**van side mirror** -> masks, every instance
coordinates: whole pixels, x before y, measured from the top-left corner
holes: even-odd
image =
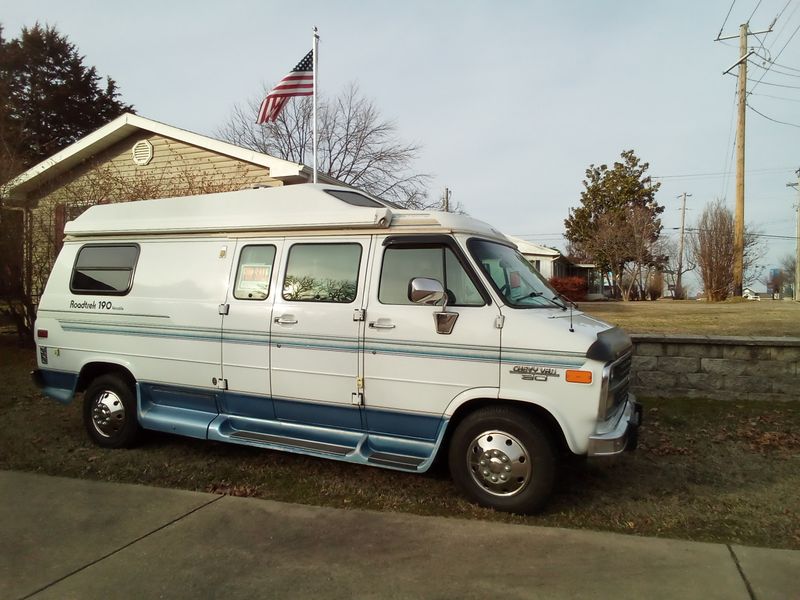
[[[408,293],[408,297],[410,301],[416,304],[433,305],[438,304],[445,296],[444,288],[439,281],[431,278],[419,277],[413,279],[409,282]]]
[[[433,315],[437,333],[445,335],[449,335],[452,331],[459,316],[457,312],[447,312],[448,297],[441,283],[437,280],[429,278],[420,277],[412,279],[409,283],[409,287],[408,296],[411,301],[417,304],[434,305],[443,300],[441,312],[437,312]]]

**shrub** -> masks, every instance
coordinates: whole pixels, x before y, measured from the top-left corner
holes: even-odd
[[[571,300],[576,302],[585,300],[588,292],[588,283],[586,279],[578,276],[572,276],[568,277],[554,277],[550,279],[550,284],[561,294]]]

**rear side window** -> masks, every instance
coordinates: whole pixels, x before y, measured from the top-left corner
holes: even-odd
[[[139,254],[139,246],[135,244],[89,245],[80,248],[73,270],[70,285],[71,292],[81,294],[118,295],[127,294],[131,287],[134,272]]]
[[[352,303],[357,296],[358,275],[361,253],[361,244],[295,244],[291,249],[288,258],[283,288],[283,299],[291,301],[342,303]]]

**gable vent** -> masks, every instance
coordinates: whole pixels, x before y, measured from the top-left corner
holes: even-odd
[[[133,161],[136,165],[143,166],[147,165],[153,159],[153,145],[147,140],[142,140],[133,145],[132,154]]]

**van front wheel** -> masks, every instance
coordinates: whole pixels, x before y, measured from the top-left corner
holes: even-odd
[[[97,378],[89,385],[84,395],[83,418],[87,433],[94,443],[102,447],[111,448],[131,447],[135,442],[139,432],[135,395],[129,384],[116,374],[107,374]]]
[[[454,481],[468,497],[480,504],[500,511],[524,514],[539,511],[544,505],[552,491],[555,469],[555,453],[551,439],[547,432],[524,411],[510,407],[486,407],[470,414],[459,424],[452,437],[449,449],[449,468]]]

